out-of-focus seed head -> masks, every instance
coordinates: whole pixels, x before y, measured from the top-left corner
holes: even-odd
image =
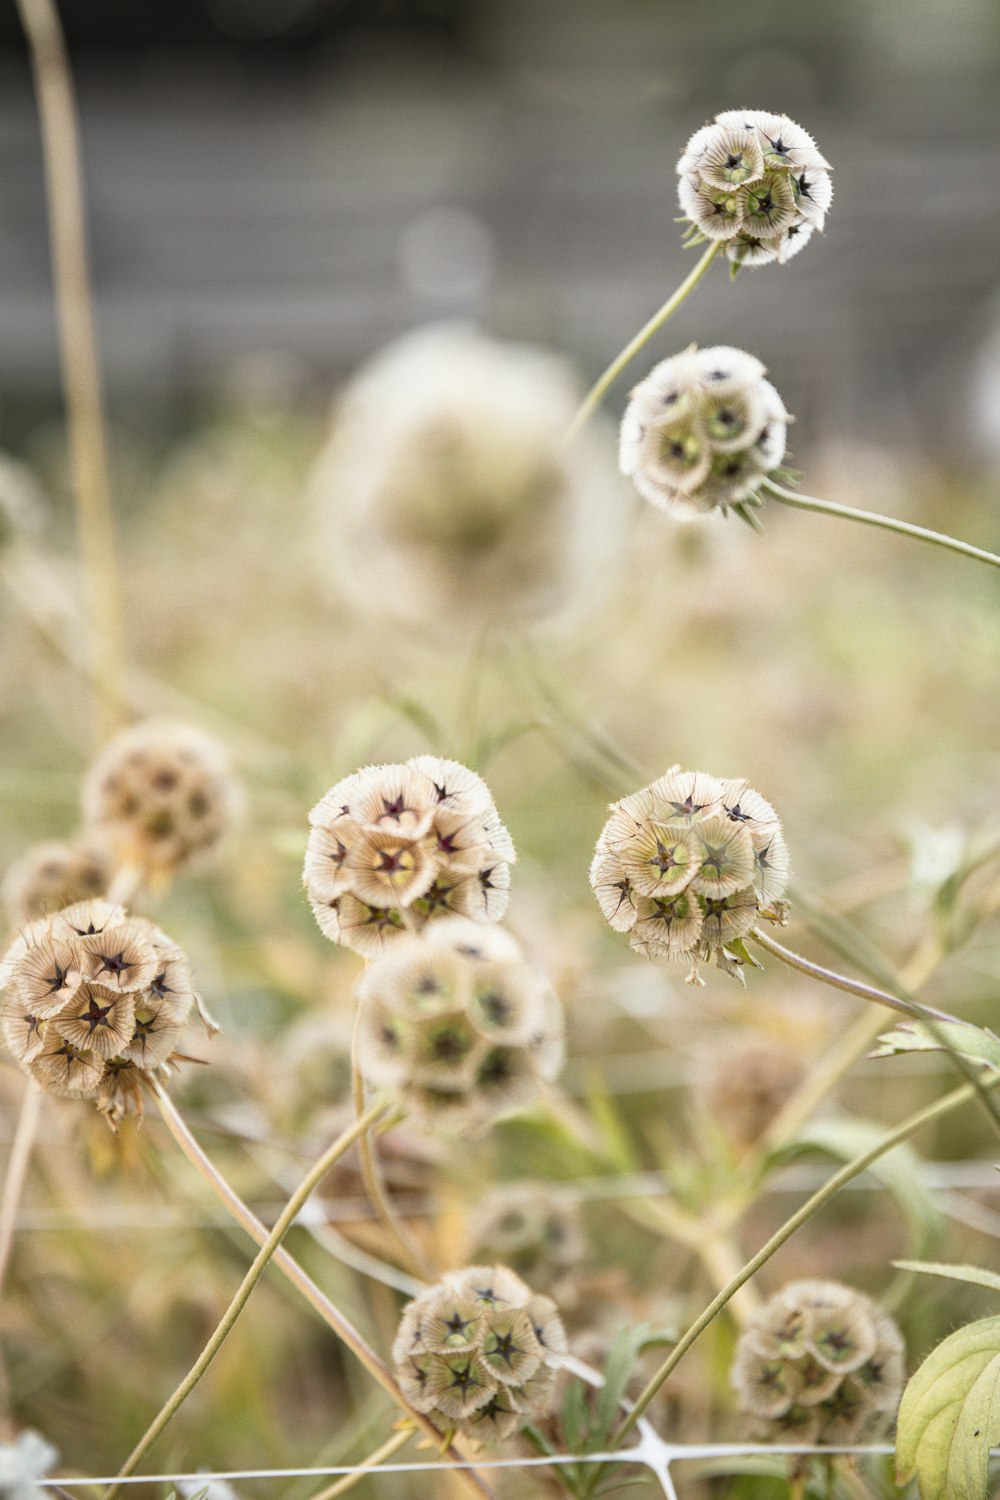
[[[764,366],[754,357],[729,347],[691,348],[660,363],[632,392],[620,430],[619,459],[622,472],[630,478],[641,496],[660,509],[691,516],[759,502],[758,490],[765,477],[780,465],[785,453],[787,424],[791,420],[776,389],[764,377]]]
[[[575,1206],[563,1202],[540,1186],[520,1185],[495,1191],[475,1214],[475,1233],[471,1251],[472,1260],[496,1257],[541,1291],[551,1293],[565,1276],[577,1268],[585,1255],[585,1243]]]
[[[403,764],[369,766],[337,783],[312,810],[303,879],[318,924],[326,936],[366,956],[376,955],[401,936],[422,930],[432,919],[458,915],[483,923],[499,921],[506,909],[514,847],[484,781],[460,763],[425,755]]]
[[[731,1376],[742,1409],[752,1417],[756,1437],[805,1444],[847,1445],[870,1440],[888,1425],[899,1403],[904,1378],[905,1346],[897,1324],[866,1295],[833,1281],[799,1281],[786,1286],[749,1320],[737,1345]]]
[[[357,990],[361,1007],[359,1053],[362,1071],[372,1084],[396,1094],[415,1120],[428,1128],[465,1131],[485,1128],[490,1122],[536,1101],[542,1085],[555,1077],[563,1059],[564,1031],[561,1007],[550,985],[522,959],[518,947],[506,932],[458,917],[431,925],[423,935],[406,937],[369,966]]]
[[[785,262],[800,250],[814,231],[823,229],[833,193],[830,165],[821,155],[809,133],[787,117],[756,110],[725,111],[691,137],[677,165],[680,207],[700,239],[722,241],[727,258],[736,266]]]
[[[400,1386],[412,1405],[448,1431],[453,1428],[482,1443],[499,1442],[549,1411],[557,1371],[567,1354],[566,1334],[554,1302],[535,1293],[508,1267],[482,1264],[446,1274],[438,1285],[428,1289],[404,1309],[393,1350]]]
[[[88,773],[82,794],[85,822],[112,850],[118,861],[136,866],[152,879],[170,878],[178,869],[212,855],[236,819],[241,793],[223,746],[212,736],[190,725],[151,719],[123,731],[109,743]]]
[[[771,806],[742,779],[720,780],[702,772],[684,772],[677,765],[652,784],[614,804],[597,845],[590,872],[591,884],[605,917],[614,930],[629,933],[631,946],[648,957],[681,959],[691,964],[690,982],[698,982],[697,963],[714,957],[719,966],[741,978],[746,956],[740,945],[760,915],[784,915],[781,897],[788,875],[788,855],[779,819]]]
[[[10,1443],[0,1443],[0,1494],[4,1500],[45,1500],[50,1491],[40,1488],[40,1482],[47,1478],[59,1459],[58,1451],[35,1431],[26,1430]]]
[[[735,1146],[744,1150],[758,1140],[805,1075],[802,1059],[792,1050],[773,1041],[755,1040],[739,1046],[719,1048],[715,1043],[697,1088],[699,1100],[707,1115],[719,1125]]]
[[[574,445],[562,440],[581,398],[572,370],[559,358],[535,348],[498,342],[459,324],[423,329],[391,345],[357,376],[342,399],[330,442],[319,463],[311,486],[325,547],[343,586],[368,613],[387,614],[446,634],[468,623],[534,621],[589,607],[600,597],[621,544],[620,499],[601,438],[586,431]]]
[[[92,1099],[114,1128],[129,1107],[141,1114],[143,1090],[165,1073],[196,999],[184,953],[151,922],[101,900],[81,902],[33,923],[12,943],[0,961],[0,1026],[6,1045],[19,1066],[45,1090],[61,1097]]]
[[[106,890],[112,874],[111,862],[106,847],[93,839],[70,842],[47,841],[31,847],[7,869],[2,886],[3,901],[13,925],[20,926],[77,902],[100,896]]]

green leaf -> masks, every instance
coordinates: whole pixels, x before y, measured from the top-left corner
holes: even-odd
[[[1000,1440],[1000,1318],[993,1317],[961,1328],[934,1349],[910,1380],[904,1392],[898,1415],[896,1453],[898,1483],[917,1478],[921,1500],[986,1500],[990,1448]]]
[[[902,1270],[939,1276],[950,1279],[977,1285],[993,1291],[1000,1292],[1000,1275],[978,1267],[908,1260],[897,1260],[892,1264]]]
[[[604,1382],[597,1394],[594,1409],[595,1419],[590,1436],[595,1447],[603,1447],[617,1421],[622,1400],[640,1354],[649,1346],[666,1341],[674,1342],[650,1324],[646,1323],[633,1328],[623,1329],[613,1341],[603,1373]]]
[[[562,1428],[568,1451],[575,1454],[585,1452],[589,1421],[583,1387],[579,1379],[572,1379],[567,1387],[562,1408]]]
[[[879,1038],[880,1045],[868,1055],[873,1058],[889,1057],[907,1052],[944,1050],[942,1042],[950,1043],[953,1049],[969,1060],[981,1063],[995,1071],[1000,1071],[1000,1038],[988,1030],[963,1023],[940,1023],[935,1029],[937,1037],[904,1021],[897,1027]]]

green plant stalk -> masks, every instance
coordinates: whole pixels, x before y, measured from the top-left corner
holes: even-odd
[[[694,268],[676,290],[624,348],[605,370],[587,394],[568,429],[566,440],[571,441],[581,430],[617,377],[679,307],[705,274],[721,247],[721,241],[712,241]]]
[[[273,1263],[300,1292],[323,1320],[354,1354],[376,1382],[424,1433],[435,1449],[455,1467],[455,1475],[481,1500],[496,1500],[494,1493],[430,1420],[407,1401],[392,1373],[360,1333],[284,1248],[280,1246],[273,1254]],[[155,1098],[162,1118],[179,1146],[238,1224],[260,1247],[267,1240],[267,1231],[202,1150],[166,1092],[157,1087]]]
[[[313,1496],[310,1500],[332,1500],[348,1491],[368,1475],[383,1462],[392,1457],[414,1436],[411,1428],[397,1432],[384,1444],[364,1459],[355,1472],[341,1477],[335,1482]]]
[[[643,1415],[661,1387],[688,1351],[740,1288],[807,1222],[847,1184],[893,1148],[908,1140],[925,1126],[950,1113],[974,1098],[977,1090],[970,1084],[965,1084],[917,1112],[884,1136],[881,1141],[834,1173],[768,1240],[708,1305],[675,1346],[641,1393],[630,1411],[610,1439],[609,1447],[617,1448]],[[1000,1084],[1000,1074],[986,1081],[983,1086],[991,1090]]]
[[[51,245],[51,252],[74,499],[84,579],[95,690],[95,725],[98,743],[120,728],[124,707],[124,639],[105,428],[88,260],[86,224],[75,94],[56,0],[15,0],[28,44],[39,111]]]
[[[790,491],[770,479],[765,479],[761,487],[764,492],[784,504],[800,509],[841,518],[905,535],[984,562],[1000,569],[1000,556],[937,532],[900,520]]]

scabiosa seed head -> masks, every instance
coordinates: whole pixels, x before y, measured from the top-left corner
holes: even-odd
[[[106,891],[112,875],[111,861],[104,845],[91,839],[71,842],[45,841],[29,848],[6,872],[2,886],[3,901],[14,924],[20,926],[75,903],[99,896]]]
[[[471,1258],[475,1260],[496,1256],[537,1289],[550,1293],[565,1276],[579,1266],[585,1254],[585,1244],[575,1206],[561,1201],[541,1186],[520,1185],[496,1190],[477,1211]]]
[[[603,442],[591,432],[569,447],[561,441],[582,396],[571,369],[560,359],[537,348],[500,342],[459,324],[422,329],[392,344],[355,377],[339,405],[329,445],[321,457],[311,487],[325,547],[342,585],[368,614],[390,616],[446,634],[469,622],[536,621],[591,605],[611,572],[611,559],[621,549],[620,499]]]
[[[905,1346],[897,1325],[867,1295],[833,1281],[801,1281],[787,1285],[750,1318],[737,1345],[731,1376],[741,1409],[752,1416],[757,1437],[806,1444],[848,1445],[873,1439],[889,1423],[899,1401],[904,1377]]]
[[[698,982],[697,964],[714,956],[721,968],[742,978],[741,965],[747,959],[738,946],[761,914],[783,915],[782,895],[788,874],[788,855],[779,820],[771,805],[742,779],[721,780],[702,772],[684,772],[677,765],[652,784],[614,804],[597,844],[589,879],[605,917],[614,930],[629,933],[631,946],[648,957],[681,959],[691,963],[691,982]]]
[[[783,263],[800,250],[814,231],[823,229],[833,192],[829,166],[806,131],[787,117],[754,110],[725,111],[692,135],[677,165],[680,207],[700,238],[721,241],[733,266]]]
[[[0,960],[0,1030],[16,1063],[45,1090],[62,1097],[92,1099],[114,1128],[129,1107],[141,1114],[143,1089],[165,1073],[196,999],[184,953],[151,922],[104,901],[92,900],[71,906],[27,926]]]
[[[640,495],[658,508],[683,514],[701,514],[756,501],[760,484],[784,457],[789,416],[776,389],[764,377],[764,366],[753,356],[729,347],[691,348],[662,362],[632,391],[620,430],[619,460],[622,472],[631,479]]]
[[[239,789],[223,746],[212,736],[190,725],[151,719],[123,731],[109,743],[88,773],[82,794],[85,822],[107,843],[119,860],[136,866],[154,880],[170,878],[178,869],[212,854],[235,820],[240,801]]]
[[[318,924],[326,936],[370,957],[405,934],[419,931],[431,920],[458,914],[483,923],[500,920],[506,909],[514,847],[486,785],[478,775],[456,762],[425,754],[404,764],[369,766],[338,782],[312,810],[303,879]]]
[[[506,932],[458,917],[430,925],[422,935],[406,937],[369,966],[357,990],[361,1009],[359,1054],[362,1071],[374,1085],[394,1092],[416,1120],[430,1129],[475,1130],[534,1101],[543,1083],[555,1078],[563,1058],[563,1019],[559,1003],[549,984],[521,959],[519,947]]]
[[[698,1099],[707,1115],[720,1126],[736,1147],[745,1150],[758,1140],[803,1078],[805,1071],[802,1060],[793,1050],[774,1041],[755,1040],[720,1049],[715,1042],[698,1083]]]
[[[393,1350],[400,1386],[410,1403],[448,1430],[454,1429],[483,1443],[501,1441],[548,1411],[557,1374],[567,1352],[566,1334],[554,1302],[533,1292],[513,1271],[503,1266],[481,1264],[446,1274],[438,1285],[428,1289],[404,1309]]]

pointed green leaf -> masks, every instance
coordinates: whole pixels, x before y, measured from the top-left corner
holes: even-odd
[[[936,1036],[905,1022],[879,1038],[879,1046],[868,1055],[873,1058],[887,1057],[907,1052],[944,1050],[941,1043],[949,1043],[954,1050],[971,1061],[981,1063],[995,1071],[1000,1071],[1000,1038],[988,1030],[963,1023],[942,1023],[935,1027]]]
[[[898,1481],[903,1484],[916,1477],[922,1500],[985,1500],[987,1492],[989,1451],[1000,1439],[1000,1318],[989,1318],[960,1329],[933,1350],[908,1383],[899,1408],[896,1451]]]
[[[978,1267],[908,1260],[897,1260],[892,1264],[899,1269],[907,1271],[935,1275],[950,1279],[974,1284],[990,1290],[1000,1292],[1000,1275]]]

